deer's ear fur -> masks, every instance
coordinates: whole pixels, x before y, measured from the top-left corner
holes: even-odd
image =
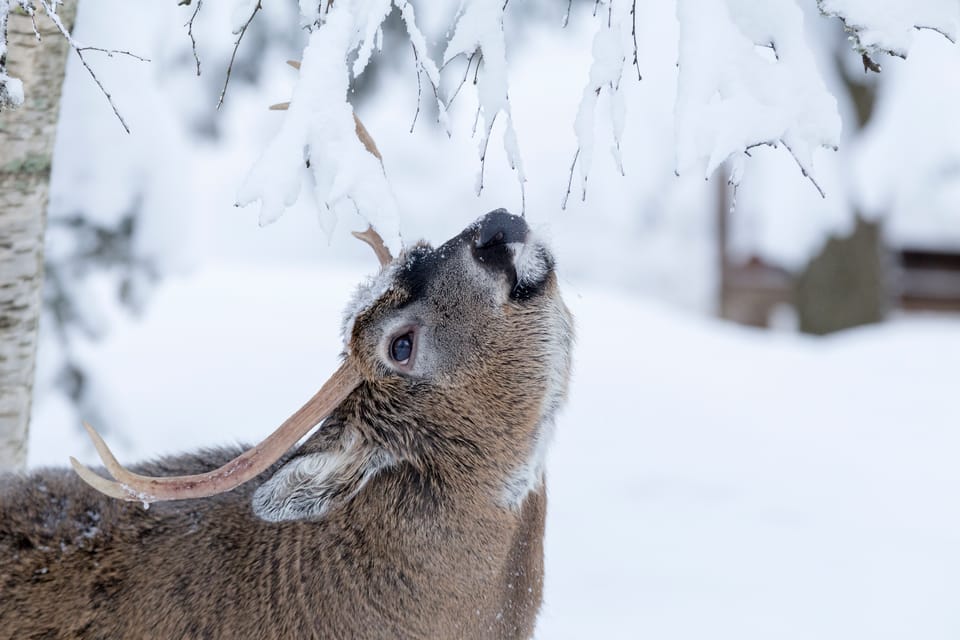
[[[350,438],[336,447],[322,452],[306,453],[294,457],[258,488],[253,495],[252,506],[254,514],[263,520],[274,522],[319,519],[334,508],[347,502],[360,491],[374,474],[393,463],[392,456],[383,451],[359,442],[357,438]]]

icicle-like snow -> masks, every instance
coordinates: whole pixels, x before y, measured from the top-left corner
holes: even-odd
[[[602,93],[608,93],[612,130],[614,139],[611,151],[620,173],[624,172],[621,150],[621,141],[625,123],[625,102],[620,86],[627,57],[628,46],[632,47],[632,26],[631,3],[623,0],[615,3],[611,2],[604,10],[598,10],[599,26],[593,41],[592,50],[593,60],[574,123],[574,129],[578,143],[577,164],[579,170],[582,193],[586,193],[587,180],[593,163],[594,137],[597,104]]]
[[[477,192],[483,189],[483,165],[489,140],[495,122],[499,116],[505,120],[504,147],[510,166],[516,170],[522,193],[526,179],[509,102],[506,51],[503,23],[504,3],[485,0],[466,0],[462,8],[452,36],[447,45],[443,58],[445,64],[459,55],[469,56],[479,50],[482,60],[477,82],[479,107],[483,125],[480,131],[479,149],[481,160],[481,166],[477,182]]]

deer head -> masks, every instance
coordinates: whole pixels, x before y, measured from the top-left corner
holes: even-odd
[[[357,492],[371,473],[402,460],[422,469],[455,469],[460,481],[498,492],[503,504],[516,504],[538,483],[554,413],[566,391],[572,328],[569,314],[558,295],[553,259],[546,247],[532,237],[524,220],[503,210],[491,212],[439,247],[418,243],[394,260],[374,230],[356,235],[373,247],[381,263],[380,273],[358,289],[345,314],[343,363],[321,390],[267,439],[216,470],[196,475],[154,478],[135,474],[122,467],[93,429],[86,427],[114,482],[101,477],[71,458],[75,471],[91,486],[112,497],[144,503],[210,496],[230,490],[265,471],[316,424],[336,413],[336,425],[349,425],[351,433],[334,451],[311,452],[310,447],[287,463],[255,493],[255,511],[264,519],[279,520],[319,515],[330,505],[318,496],[344,496]]]

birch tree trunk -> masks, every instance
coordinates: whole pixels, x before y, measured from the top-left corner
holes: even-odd
[[[25,102],[18,110],[0,112],[0,471],[19,470],[25,466],[27,433],[31,403],[43,278],[43,244],[51,167],[51,158],[69,44],[40,13],[36,20],[43,26],[41,43],[36,40],[31,19],[16,10],[9,15],[8,30],[7,71],[11,76],[20,78],[24,86]],[[71,31],[75,20],[77,0],[66,0],[59,8],[58,13],[65,26]]]

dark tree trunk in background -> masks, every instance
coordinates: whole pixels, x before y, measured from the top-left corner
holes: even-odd
[[[849,237],[829,239],[823,248],[797,277],[794,296],[800,331],[807,333],[821,335],[861,325],[878,322],[883,319],[888,300],[880,223],[865,221],[858,217],[853,233]]]
[[[799,327],[802,332],[821,335],[865,324],[878,322],[883,319],[889,302],[888,280],[881,223],[864,221],[858,216],[853,233],[848,237],[832,237],[797,277],[795,283],[794,298]],[[876,96],[875,85],[865,73],[852,73],[838,55],[837,64],[856,112],[858,128],[862,130],[872,115]]]
[[[27,433],[31,405],[43,276],[43,246],[52,152],[69,44],[42,14],[36,15],[43,39],[37,43],[30,18],[16,10],[11,12],[8,27],[7,71],[11,76],[20,78],[24,86],[25,102],[18,110],[0,112],[0,471],[21,469],[25,465]],[[77,0],[67,0],[58,6],[58,14],[67,29],[72,30],[76,12]]]

